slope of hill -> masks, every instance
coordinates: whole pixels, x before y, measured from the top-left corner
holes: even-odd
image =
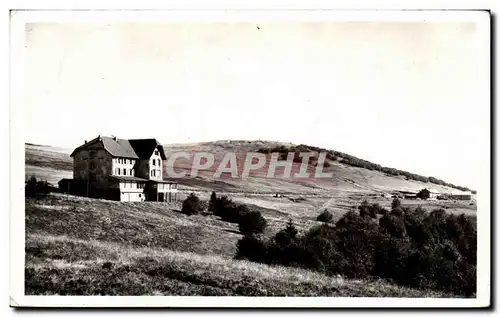
[[[161,295],[236,296],[312,296],[369,297],[373,296],[404,297],[454,297],[449,294],[426,290],[419,290],[395,285],[383,280],[346,279],[339,276],[329,276],[299,268],[266,265],[242,260],[235,260],[236,244],[241,237],[236,225],[221,221],[216,216],[187,216],[178,212],[179,205],[162,203],[126,203],[60,195],[56,194],[45,200],[26,200],[26,243],[25,290],[27,295]],[[305,230],[305,226],[299,226],[300,230]],[[267,218],[270,212],[263,212]],[[271,226],[270,231],[277,230]]]
[[[329,276],[302,269],[268,265],[234,259],[237,241],[242,237],[236,224],[224,222],[215,216],[187,216],[180,213],[181,202],[167,203],[144,202],[140,203],[118,202],[56,194],[52,194],[48,199],[26,200],[25,220],[26,230],[25,294],[98,295],[168,295],[261,296],[382,296],[405,297],[448,297],[452,295],[437,292],[401,287],[382,280],[355,280]],[[379,194],[404,189],[420,189],[424,184],[399,178],[390,177],[382,173],[345,165],[339,162],[331,162],[329,169],[334,172],[334,178],[318,180],[266,178],[266,166],[251,173],[248,179],[233,179],[226,176],[221,179],[214,179],[213,172],[226,153],[234,151],[240,163],[248,151],[256,151],[263,146],[274,146],[279,143],[238,141],[175,145],[166,145],[167,156],[177,151],[195,152],[203,151],[215,154],[215,164],[194,178],[176,179],[181,183],[179,197],[182,201],[190,192],[196,192],[202,200],[208,200],[211,191],[224,192],[237,202],[246,204],[251,211],[259,211],[266,218],[268,225],[264,235],[272,238],[291,219],[301,234],[320,223],[315,218],[326,208],[334,215],[334,222],[365,199],[389,208],[391,201]],[[72,161],[67,150],[35,145],[26,145],[26,176],[34,175],[55,184],[60,178],[71,177]],[[444,207],[450,212],[474,214],[476,207],[460,202],[403,201],[403,205],[420,204],[430,210],[437,207]],[[175,169],[191,170],[190,160],[178,160]],[[277,192],[287,193],[278,198],[270,194]],[[315,168],[312,163],[307,170],[312,172]],[[430,188],[442,188],[431,183]]]
[[[326,167],[324,171],[333,173],[333,177],[324,179],[316,178],[296,178],[288,179],[270,178],[266,177],[269,167],[269,154],[268,160],[262,168],[250,172],[251,177],[245,180],[232,178],[228,175],[222,174],[223,182],[232,185],[229,191],[270,192],[317,193],[329,195],[352,193],[388,193],[401,190],[415,192],[425,187],[441,192],[460,192],[459,190],[438,184],[421,182],[405,178],[404,176],[391,176],[381,172],[344,164],[338,161],[327,160],[330,166]],[[202,143],[164,145],[168,157],[172,153],[184,151],[191,154],[190,159],[177,159],[175,166],[175,170],[184,170],[189,173],[192,167],[193,157],[196,152],[205,152],[213,154],[215,158],[214,164],[206,170],[198,172],[198,178],[194,180],[181,180],[185,184],[200,187],[209,186],[206,181],[213,182],[213,175],[226,153],[235,152],[240,176],[247,152],[255,152],[261,149],[272,148],[282,145],[289,147],[293,144],[286,143],[263,141],[217,141]],[[294,162],[291,175],[299,171],[301,162]],[[307,173],[314,174],[316,165],[310,164]],[[277,168],[277,176],[282,175],[283,168]]]
[[[282,178],[283,168],[277,168],[277,177],[268,178],[267,173],[269,166],[269,154],[266,164],[260,169],[252,170],[247,178],[233,178],[227,174],[222,174],[220,178],[215,178],[213,174],[227,153],[235,152],[240,176],[247,152],[255,152],[263,148],[272,148],[279,145],[291,146],[291,144],[263,141],[216,141],[214,142],[164,145],[167,157],[176,152],[186,152],[191,154],[189,159],[178,158],[173,168],[177,171],[185,170],[189,176],[191,170],[194,152],[206,152],[214,155],[216,161],[208,169],[199,171],[196,178],[174,179],[181,184],[180,190],[186,192],[196,191],[203,192],[202,196],[206,196],[212,191],[235,194],[235,200],[254,204],[264,208],[271,207],[282,212],[289,212],[306,215],[312,207],[315,213],[319,208],[328,208],[337,215],[341,215],[353,204],[359,203],[363,199],[377,200],[384,206],[390,205],[390,199],[381,197],[383,194],[403,190],[416,192],[425,187],[442,192],[457,192],[457,190],[445,186],[408,180],[403,177],[393,177],[380,172],[347,165],[337,161],[329,160],[329,167],[325,167],[325,172],[333,172],[333,178]],[[60,178],[72,178],[72,160],[69,156],[70,149],[53,148],[48,146],[26,145],[26,179],[32,175],[56,185]],[[450,211],[471,213],[475,212],[475,206],[470,206],[466,203],[457,203]],[[441,202],[418,201],[418,204],[437,206],[442,206]],[[284,193],[288,198],[278,199],[270,197],[275,193]],[[300,169],[300,161],[293,164],[292,175]],[[314,174],[315,164],[308,164],[308,172]],[[308,198],[299,202],[291,201],[295,197]],[[407,200],[406,204],[416,204]]]

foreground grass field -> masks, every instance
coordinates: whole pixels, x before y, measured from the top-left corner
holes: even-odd
[[[433,297],[450,297],[449,294],[432,291],[412,289],[394,285],[382,280],[352,280],[328,276],[297,268],[274,266],[233,259],[236,249],[236,243],[241,237],[235,224],[226,223],[213,216],[187,216],[178,212],[180,204],[150,203],[125,203],[52,194],[47,200],[26,200],[26,247],[25,294],[96,295],[181,295],[232,296],[352,296]],[[304,224],[303,229],[314,224]]]

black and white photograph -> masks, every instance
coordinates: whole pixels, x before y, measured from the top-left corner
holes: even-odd
[[[11,15],[10,196],[11,306],[94,307],[486,307],[490,305],[490,121],[490,13],[486,11],[171,11],[12,11]]]

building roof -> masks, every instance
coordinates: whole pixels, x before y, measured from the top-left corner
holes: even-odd
[[[134,158],[136,159],[139,158],[128,140],[124,139],[113,138],[104,136],[101,137],[104,147],[111,155],[115,157]]]
[[[166,158],[162,145],[155,139],[133,139],[129,140],[131,146],[140,159],[149,159],[153,153],[156,148],[158,147],[162,160],[165,160]]]
[[[423,190],[422,188],[422,192],[424,190],[430,193],[436,194],[440,194],[440,192],[433,189],[424,188]]]
[[[131,139],[133,140],[122,139],[104,136],[98,136],[98,137],[78,147],[71,153],[71,158],[78,151],[96,143],[101,142],[105,150],[110,153],[114,157],[118,157],[138,159],[149,159],[153,153],[153,152],[158,146],[162,160],[165,160],[166,158],[162,145],[155,139]]]
[[[415,194],[417,193],[413,191],[399,190],[399,193],[404,194]]]

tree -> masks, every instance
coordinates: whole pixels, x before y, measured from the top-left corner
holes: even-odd
[[[182,207],[182,212],[188,215],[199,214],[202,210],[203,208],[200,199],[193,193],[191,193],[184,201]]]
[[[245,235],[249,235],[257,233],[262,233],[267,225],[266,219],[262,216],[260,212],[256,211],[250,211],[252,212],[247,212],[240,216],[238,221],[240,232]]]
[[[391,204],[392,209],[394,209],[401,206],[401,204],[400,200],[396,197],[395,197],[392,202],[392,206]]]
[[[215,207],[217,203],[217,197],[215,192],[212,192],[211,196],[210,197],[209,205],[208,210],[209,211],[213,213],[215,212]]]

